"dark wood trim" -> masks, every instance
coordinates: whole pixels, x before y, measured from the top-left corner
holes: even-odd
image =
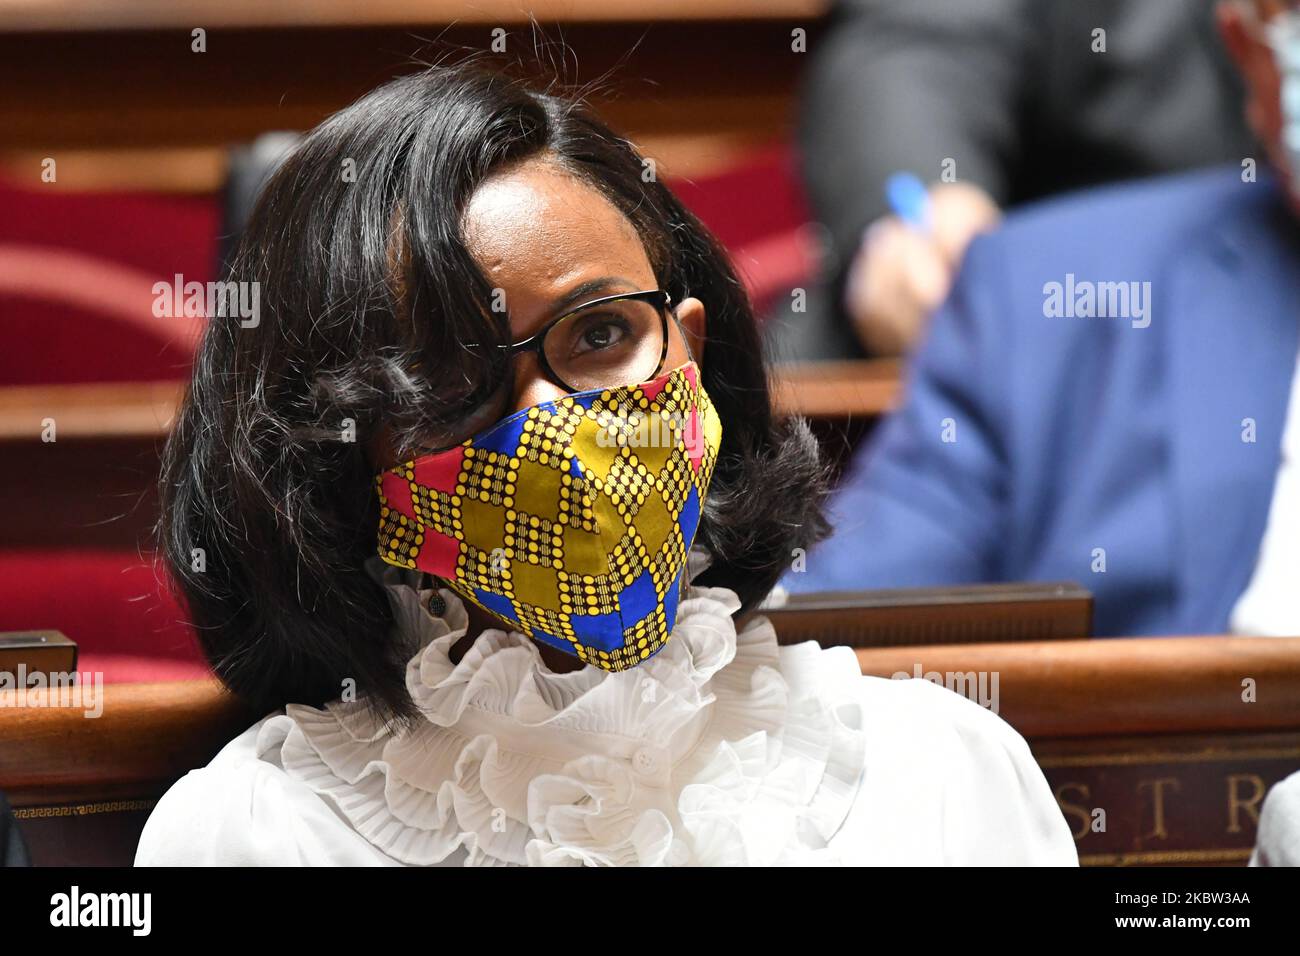
[[[999,714],[1027,737],[1080,738],[1141,734],[1243,731],[1295,731],[1300,728],[1300,638],[1209,637],[1120,638],[1003,644],[964,644],[858,649],[856,653],[864,673],[888,678],[896,673],[977,674],[998,674]],[[1255,702],[1243,701],[1243,680],[1254,681]]]

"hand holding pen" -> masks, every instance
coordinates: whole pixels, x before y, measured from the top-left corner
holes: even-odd
[[[994,226],[1000,217],[1000,210],[980,188],[964,183],[937,184],[929,188],[913,173],[899,172],[887,178],[883,192],[892,212],[868,225],[846,280],[844,304],[868,353],[879,356],[906,354],[917,341],[930,313],[943,303],[969,241],[978,233]]]

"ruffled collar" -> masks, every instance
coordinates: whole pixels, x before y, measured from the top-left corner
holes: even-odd
[[[446,611],[436,616],[428,609],[435,590],[420,586],[420,576],[385,565],[379,572],[392,604],[398,637],[418,647],[406,669],[407,688],[425,720],[400,733],[377,722],[361,702],[333,701],[322,709],[292,705],[263,724],[257,751],[327,798],[360,834],[397,861],[419,865],[443,862],[460,850],[466,864],[596,865],[751,864],[835,862],[825,843],[847,814],[860,780],[865,743],[851,683],[860,673],[852,653],[805,644],[779,649],[770,623],[759,617],[738,632],[732,616],[741,604],[729,589],[692,587],[681,602],[673,635],[660,653],[632,670],[614,673],[592,667],[561,673],[549,669],[528,637],[498,629],[483,630],[457,663],[448,655],[469,628],[465,606],[453,592],[439,589]]]

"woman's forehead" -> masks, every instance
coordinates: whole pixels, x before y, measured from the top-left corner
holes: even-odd
[[[463,222],[467,248],[494,287],[504,290],[507,310],[515,318],[545,311],[574,286],[603,276],[620,276],[646,288],[654,287],[654,273],[640,238],[627,218],[602,194],[555,164],[536,160],[514,166],[485,180],[468,202]]]

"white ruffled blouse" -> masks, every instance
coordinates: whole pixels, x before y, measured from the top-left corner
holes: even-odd
[[[593,667],[559,674],[548,669],[530,638],[496,629],[483,631],[457,664],[448,655],[469,625],[461,599],[442,589],[447,611],[438,617],[427,609],[433,590],[418,590],[394,568],[385,578],[400,629],[420,647],[407,666],[407,688],[425,718],[414,729],[393,733],[360,703],[335,700],[321,709],[293,704],[264,718],[228,744],[206,767],[189,772],[164,795],[145,826],[135,865],[634,865],[1077,864],[1071,832],[1023,739],[996,714],[924,680],[895,681],[862,676],[852,650],[809,643],[779,647],[771,624],[760,616],[738,633],[731,616],[740,603],[731,590],[693,587],[682,602],[673,636],[658,655],[630,670],[613,674]]]

